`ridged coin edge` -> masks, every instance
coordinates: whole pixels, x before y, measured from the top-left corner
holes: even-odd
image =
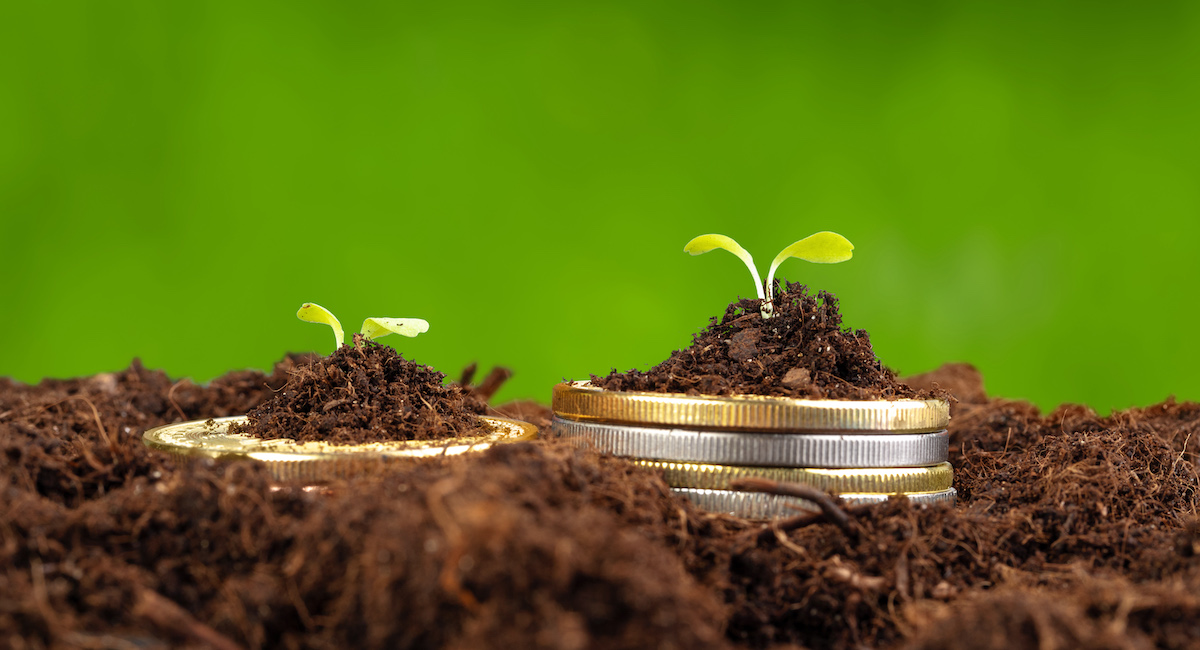
[[[673,492],[687,498],[698,507],[709,512],[718,512],[751,519],[764,519],[795,516],[806,511],[819,511],[818,506],[807,500],[764,493],[686,488],[672,488]],[[944,491],[903,495],[917,505],[932,505],[941,503],[956,504],[958,491],[953,487]],[[840,498],[848,505],[859,505],[885,502],[891,495],[857,494],[841,494]],[[800,512],[789,505],[800,508]]]
[[[738,478],[762,478],[776,481],[797,483],[836,493],[888,494],[944,491],[953,486],[953,469],[949,461],[922,467],[866,468],[820,468],[740,466],[644,459],[632,459],[635,464],[662,472],[668,486],[682,488],[729,489],[729,482]]]
[[[826,431],[830,432],[917,433],[937,431],[946,428],[949,420],[949,404],[943,400],[913,400],[909,399],[865,401],[813,400],[753,395],[714,396],[606,390],[591,386],[589,382],[566,382],[555,385],[552,394],[552,411],[561,417],[577,420],[667,426],[687,426],[718,430],[792,432]]]
[[[622,424],[583,422],[552,417],[550,435],[578,445],[590,445],[599,451],[625,457],[681,462],[749,466],[830,468],[878,468],[934,465],[948,460],[949,438],[945,431],[907,434],[809,434],[751,433],[645,427]]]

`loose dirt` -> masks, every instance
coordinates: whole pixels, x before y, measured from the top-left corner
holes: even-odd
[[[351,344],[343,346],[331,355],[294,369],[282,389],[250,411],[246,425],[233,425],[230,431],[264,438],[281,437],[303,442],[319,441],[331,444],[357,444],[386,441],[440,439],[485,433],[490,429],[477,417],[487,412],[486,398],[455,384],[445,385],[445,375],[428,366],[405,359],[391,347],[367,340],[356,334]],[[481,391],[495,390],[490,386],[482,386]]]
[[[1196,517],[1200,405],[1170,401],[1101,418],[1085,407],[1067,405],[1045,416],[1027,403],[987,397],[977,372],[961,364],[905,381],[916,391],[939,385],[957,396],[950,427],[958,507],[918,508],[903,500],[848,509],[851,527],[817,521],[794,529],[700,512],[672,494],[659,477],[623,461],[550,441],[497,446],[483,453],[400,465],[388,474],[333,483],[319,490],[275,482],[253,462],[177,461],[144,448],[141,431],[168,422],[246,413],[281,391],[305,360],[289,357],[270,374],[234,372],[203,387],[134,365],[120,373],[28,386],[0,379],[0,646],[19,648],[217,648],[474,647],[595,648],[960,648],[1190,648],[1200,645],[1200,530]]]
[[[776,280],[774,314],[769,320],[760,316],[760,299],[743,299],[729,305],[721,318],[713,318],[705,329],[694,336],[691,346],[672,352],[668,359],[646,371],[612,372],[605,377],[591,376],[592,385],[614,391],[640,391],[716,395],[750,394],[811,399],[866,400],[908,398],[927,399],[945,397],[941,392],[917,391],[898,381],[895,372],[883,365],[875,355],[867,331],[843,328],[837,298],[826,290],[812,296],[805,285]]]

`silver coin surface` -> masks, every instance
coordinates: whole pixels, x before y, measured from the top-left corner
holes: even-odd
[[[804,499],[762,493],[738,491],[688,488],[672,488],[675,493],[685,496],[700,508],[713,512],[718,512],[748,518],[764,519],[794,516],[809,511],[819,511],[818,506]],[[957,493],[954,487],[944,491],[923,493],[909,493],[904,495],[916,504],[956,503]],[[868,494],[843,494],[838,495],[846,504],[855,505],[885,502],[890,495]]]
[[[778,467],[837,468],[881,468],[927,466],[948,461],[948,435],[945,431],[915,434],[788,434],[721,432],[668,428],[656,428],[574,421],[553,417],[549,434],[580,445],[591,444],[598,450],[616,455],[646,459],[730,465],[748,465]]]

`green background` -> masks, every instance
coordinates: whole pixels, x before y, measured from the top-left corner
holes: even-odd
[[[717,231],[734,237],[765,266],[780,248],[817,230],[838,230],[856,244],[855,259],[834,267],[788,261],[780,274],[837,293],[848,325],[869,329],[880,358],[905,374],[960,360],[978,365],[992,394],[1054,404],[1080,401],[1104,410],[1200,396],[1196,295],[1200,207],[1200,4],[1192,2],[829,3],[727,2],[432,3],[279,1],[7,3],[0,13],[0,291],[0,374],[26,381],[120,369],[139,355],[146,365],[203,382],[230,369],[268,367],[288,350],[331,350],[329,330],[293,318],[302,301],[318,301],[354,329],[367,316],[424,317],[432,328],[418,339],[383,339],[453,376],[471,360],[511,366],[517,373],[500,398],[547,397],[558,380],[657,363],[752,285],[744,267],[725,252],[692,259],[681,248],[693,235]]]

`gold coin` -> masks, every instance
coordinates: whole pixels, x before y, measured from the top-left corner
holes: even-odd
[[[717,490],[728,490],[730,481],[741,478],[758,478],[809,485],[823,491],[838,493],[885,494],[933,492],[948,490],[953,485],[953,470],[951,464],[947,462],[925,467],[841,469],[737,466],[634,459],[635,464],[661,471],[668,485],[675,488],[691,488]]]
[[[949,404],[943,400],[916,400],[910,399],[865,401],[809,400],[751,395],[721,396],[691,396],[683,394],[609,391],[591,386],[589,382],[565,382],[553,388],[552,409],[560,417],[575,420],[625,423],[652,426],[677,426],[732,431],[776,432],[780,433],[821,432],[923,433],[943,430],[949,422]]]
[[[147,430],[143,435],[143,441],[148,447],[184,457],[204,457],[222,460],[251,459],[263,462],[276,479],[319,481],[352,476],[378,470],[382,465],[402,459],[424,458],[455,455],[487,449],[490,445],[537,438],[538,428],[528,423],[502,418],[480,416],[482,427],[479,435],[435,440],[381,442],[352,445],[336,445],[317,442],[298,443],[286,438],[263,440],[249,435],[228,433],[229,424],[246,422],[245,416],[171,424]]]

